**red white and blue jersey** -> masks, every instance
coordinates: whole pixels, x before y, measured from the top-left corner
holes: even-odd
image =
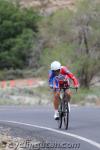
[[[65,78],[69,81],[69,79],[73,80],[73,83],[75,87],[78,87],[79,85],[79,83],[75,76],[68,70],[66,66],[61,66],[60,73],[60,77],[61,75],[65,76]],[[49,85],[51,88],[58,89],[59,87],[59,82],[57,78],[57,75],[56,77],[53,70],[49,70],[49,77],[48,82],[49,80]],[[69,84],[69,82],[67,83]]]

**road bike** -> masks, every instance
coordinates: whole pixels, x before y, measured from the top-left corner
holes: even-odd
[[[58,113],[59,111],[59,119],[57,120],[58,124],[58,128],[61,128],[62,127],[62,123],[64,123],[64,127],[67,131],[68,128],[69,122],[69,108],[70,110],[69,105],[69,101],[68,97],[65,92],[66,90],[71,88],[72,89],[76,89],[76,88],[68,86],[67,83],[66,79],[65,81],[63,80],[64,81],[60,81],[58,82],[62,83],[60,89],[59,104]]]

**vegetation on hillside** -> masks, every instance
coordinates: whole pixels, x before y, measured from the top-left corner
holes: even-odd
[[[81,1],[77,3],[77,8],[76,12],[73,12],[69,10],[66,10],[58,11],[54,14],[49,17],[45,17],[43,24],[41,28],[41,34],[43,38],[45,41],[45,47],[43,51],[43,55],[41,57],[43,64],[45,67],[49,67],[46,65],[49,65],[51,61],[55,60],[59,60],[63,65],[67,65],[70,66],[71,70],[77,74],[80,81],[81,86],[89,88],[91,80],[100,72],[100,40],[99,42],[100,36],[100,28],[99,30],[100,24],[100,7],[99,2],[98,0],[92,1],[91,2],[87,0],[81,0]]]
[[[58,10],[49,16],[42,16],[31,8],[20,8],[19,4],[14,4],[5,0],[0,0],[0,69],[4,70],[5,69],[32,69],[34,73],[36,70],[38,75],[47,76],[47,70],[49,69],[50,63],[54,60],[60,61],[63,65],[67,65],[69,69],[77,75],[80,81],[81,86],[89,88],[92,78],[100,72],[100,40],[99,42],[100,36],[100,28],[99,30],[100,24],[100,4],[99,0],[92,1],[88,0],[78,0],[76,4],[76,8],[74,11],[67,9],[62,10]],[[6,12],[5,10],[6,7]]]

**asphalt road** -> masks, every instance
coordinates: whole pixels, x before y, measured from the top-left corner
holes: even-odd
[[[53,118],[53,108],[50,106],[36,106],[30,107],[20,106],[1,106],[0,109],[0,123],[1,125],[12,126],[16,131],[19,129],[20,131],[27,132],[26,134],[34,135],[35,136],[39,139],[43,139],[41,140],[46,142],[43,143],[49,144],[42,149],[55,150],[71,150],[75,149],[84,150],[96,150],[100,149],[100,107],[88,107],[90,106],[84,107],[76,107],[72,106],[71,108],[70,117],[69,129],[65,132],[64,128],[60,129],[57,128],[57,123]],[[24,133],[20,132],[20,136],[23,135],[25,136]],[[54,144],[56,144],[56,148],[55,146]]]

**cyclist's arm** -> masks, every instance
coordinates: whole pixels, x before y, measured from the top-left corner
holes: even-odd
[[[48,76],[48,83],[50,88],[53,88],[53,77],[54,79],[53,72],[50,70],[49,69]]]
[[[74,86],[78,88],[79,87],[79,83],[75,76],[71,73],[68,73],[67,75],[69,78],[73,80]]]
[[[59,89],[59,85],[58,81],[51,70],[49,72],[48,83],[49,81],[49,87],[55,90]]]
[[[79,87],[79,83],[76,77],[66,68],[65,71],[66,76],[73,80],[73,82],[74,86],[78,88]]]
[[[48,75],[48,83],[51,88],[52,85],[52,74],[51,70],[49,70]]]

